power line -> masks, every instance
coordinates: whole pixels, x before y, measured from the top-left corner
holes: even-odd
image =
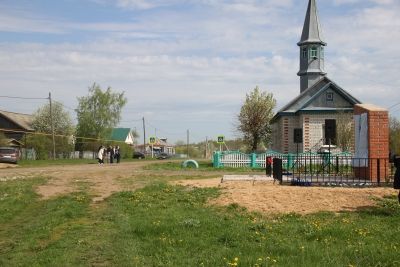
[[[34,100],[46,100],[50,99],[48,97],[46,98],[30,97],[24,97],[8,96],[0,96],[2,98],[18,99]]]
[[[374,81],[376,80],[369,79],[364,76],[362,76],[359,74],[355,72],[348,70],[344,71],[347,72],[358,77],[363,79],[364,80],[375,83],[376,84],[387,87],[392,87],[390,88],[398,87],[398,86],[391,84],[387,84],[383,82],[379,81]],[[329,66],[336,67],[338,69],[343,69],[336,65],[331,63],[332,62],[327,62],[325,63]]]
[[[184,132],[177,133],[177,132],[175,133],[167,131],[163,131],[165,130],[158,128],[160,127],[157,127],[150,123],[146,120],[146,123],[150,126],[156,129],[157,129],[157,131],[161,132],[168,135],[173,135],[177,136],[186,135],[186,133]]]
[[[120,143],[124,143],[124,141],[122,141],[107,139],[96,138],[77,136],[73,135],[58,134],[54,134],[55,137],[60,137],[69,138],[72,136],[76,139],[79,139],[91,141],[113,142]],[[36,135],[52,137],[52,133],[34,132],[21,130],[19,129],[10,129],[0,128],[0,132],[22,133],[29,135]]]
[[[71,110],[75,111],[76,110],[72,108],[67,106],[61,102],[56,100],[53,100],[53,102],[56,102],[62,106],[70,110]]]
[[[398,105],[400,105],[400,102],[397,103],[387,108],[389,109],[389,110]]]
[[[140,122],[143,120],[141,119],[134,119],[130,120],[124,120],[120,122],[126,122],[124,123],[131,122]]]

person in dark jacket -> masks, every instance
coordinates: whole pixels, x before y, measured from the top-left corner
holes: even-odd
[[[394,164],[396,168],[396,171],[394,177],[394,185],[393,183],[394,189],[399,189],[398,200],[400,204],[400,156],[395,156],[394,159]]]
[[[113,164],[111,163],[113,163],[114,155],[114,147],[110,146],[109,146],[107,150],[107,152],[109,155],[109,163]]]
[[[117,146],[115,148],[115,154],[114,156],[117,161],[117,163],[120,163],[120,156],[121,158],[120,152],[120,148],[121,147]]]

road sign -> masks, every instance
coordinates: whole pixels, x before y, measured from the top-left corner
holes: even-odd
[[[220,144],[224,144],[225,142],[225,137],[222,135],[221,135],[217,137],[217,143]]]
[[[149,138],[149,143],[151,144],[155,144],[156,142],[156,137],[153,136]]]

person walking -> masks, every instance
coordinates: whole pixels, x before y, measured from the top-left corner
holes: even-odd
[[[394,156],[394,164],[396,168],[396,169],[394,177],[394,183],[393,185],[394,189],[399,189],[398,200],[400,204],[400,156]]]
[[[104,156],[104,150],[105,150],[104,146],[101,145],[98,150],[98,154],[97,156],[98,160],[98,164],[104,164],[104,160],[103,162]]]
[[[109,159],[108,152],[106,147],[104,147],[103,150],[103,164],[105,160],[105,163],[109,163]]]
[[[120,163],[120,156],[121,158],[120,152],[120,148],[121,147],[117,146],[115,148],[115,154],[114,156],[117,161],[117,163]]]
[[[110,145],[110,147],[109,145],[107,151],[109,159],[109,163],[112,164],[114,159],[114,147]]]

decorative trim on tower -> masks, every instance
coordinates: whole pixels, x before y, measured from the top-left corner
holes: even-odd
[[[300,76],[300,93],[301,93],[322,79],[327,74],[324,70],[324,48],[327,44],[323,40],[322,29],[319,20],[317,8],[315,0],[309,0],[307,11],[305,18],[301,39],[297,44],[300,48],[300,69],[297,75]]]

